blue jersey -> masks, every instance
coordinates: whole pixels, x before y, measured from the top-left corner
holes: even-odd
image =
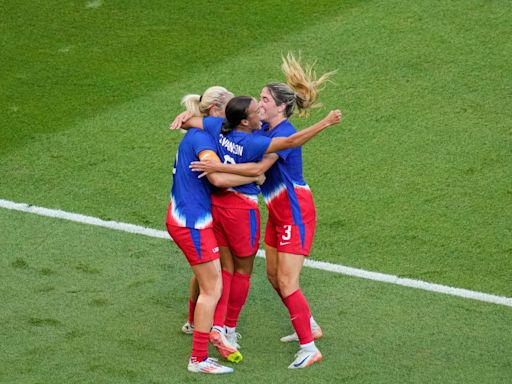
[[[297,147],[275,152],[280,157],[265,174],[266,179],[261,188],[262,193],[269,212],[269,217],[274,223],[282,225],[288,225],[290,224],[299,225],[316,220],[316,212],[311,192],[303,177],[302,168],[302,147]],[[297,132],[293,125],[287,120],[284,120],[273,128],[269,129],[266,123],[261,130],[256,134],[271,138],[276,137],[287,137],[292,135]]]
[[[226,163],[235,164],[260,161],[265,153],[270,144],[272,139],[263,135],[256,135],[249,133],[234,130],[226,134],[221,134],[221,129],[224,119],[213,117],[205,117],[203,120],[203,129],[208,132],[217,143],[217,152],[222,162]],[[257,201],[257,196],[261,189],[254,183],[250,183],[241,186],[230,188],[227,190],[237,193],[237,197],[244,199],[249,199],[253,201],[252,207]],[[242,208],[232,201],[228,205],[234,208]],[[214,194],[212,202],[216,205],[216,197]]]
[[[202,178],[198,178],[198,173],[190,170],[189,166],[192,161],[197,161],[199,153],[206,150],[216,151],[215,143],[210,136],[202,130],[197,128],[191,128],[187,132],[178,147],[173,172],[173,181],[170,194],[172,207],[170,216],[171,225],[200,229],[212,227],[211,204],[210,196],[212,188],[206,177]]]

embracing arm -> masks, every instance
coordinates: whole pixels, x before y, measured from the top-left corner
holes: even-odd
[[[279,156],[276,154],[267,154],[258,162],[232,164],[217,162],[207,159],[201,161],[191,162],[190,168],[194,171],[204,172],[199,177],[209,175],[213,172],[222,172],[251,177],[261,176],[278,160]]]
[[[203,118],[201,117],[193,116],[190,112],[186,111],[176,116],[176,117],[170,125],[169,128],[170,130],[183,129],[188,129],[193,127],[198,128],[203,128]]]
[[[250,177],[227,173],[215,172],[206,175],[210,183],[215,186],[219,188],[224,188],[235,187],[255,182],[256,184],[261,184],[260,177]]]
[[[269,146],[266,151],[267,154],[303,145],[317,134],[329,126],[337,124],[341,121],[342,115],[340,110],[335,110],[330,112],[327,116],[315,124],[288,137],[281,137],[273,138]]]
[[[218,172],[214,172],[206,175],[210,183],[215,186],[219,188],[225,188],[234,187],[255,182],[259,182],[260,178],[256,176],[249,177],[247,176],[242,176],[234,174]],[[209,161],[215,164],[221,164],[219,159],[215,152],[208,150],[199,153],[199,160]]]

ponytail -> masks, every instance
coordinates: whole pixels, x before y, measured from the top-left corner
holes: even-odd
[[[225,135],[229,133],[235,129],[237,127],[231,123],[226,119],[223,122],[221,129],[221,133]]]
[[[201,96],[196,94],[190,94],[185,96],[181,99],[181,104],[185,107],[186,111],[187,111],[193,114],[193,116],[197,116],[198,117],[203,115],[200,111],[200,106]]]
[[[316,74],[313,69],[313,65],[307,65],[303,68],[300,62],[290,52],[286,57],[282,57],[282,70],[286,78],[286,84],[282,83],[271,83],[266,86],[277,105],[286,104],[285,113],[287,118],[291,116],[297,106],[299,116],[304,117],[308,115],[311,108],[316,108],[322,106],[317,101],[319,92],[322,88],[322,86],[336,71],[323,74],[320,78],[316,79]]]
[[[219,86],[214,86],[207,89],[202,95],[190,94],[183,97],[181,102],[187,111],[198,117],[203,116],[208,116],[211,108],[215,108],[218,110],[222,110],[226,104],[234,95],[229,91],[223,87]]]

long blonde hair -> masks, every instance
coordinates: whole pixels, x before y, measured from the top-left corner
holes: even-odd
[[[212,107],[218,111],[222,110],[230,99],[234,97],[234,94],[229,91],[225,88],[220,86],[212,86],[205,91],[202,95],[193,94],[189,94],[183,97],[181,101],[185,108],[195,116],[201,117],[202,116],[208,116]]]
[[[303,117],[308,115],[310,109],[322,106],[317,101],[319,91],[323,88],[322,85],[337,71],[328,72],[317,78],[312,65],[301,65],[300,58],[296,59],[292,53],[288,53],[286,57],[282,56],[282,63],[281,67],[286,79],[286,83],[270,83],[265,86],[269,91],[277,105],[285,104],[286,108],[284,112],[287,118],[291,116],[297,106],[299,116]]]

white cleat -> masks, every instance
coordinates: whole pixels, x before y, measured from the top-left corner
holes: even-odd
[[[287,343],[290,342],[298,342],[299,340],[297,333],[293,333],[293,334],[282,337],[279,341]],[[315,325],[317,326],[312,326],[312,333],[314,340],[316,340],[322,337],[323,333],[319,325]]]
[[[194,362],[191,360],[189,360],[188,367],[188,371],[196,373],[219,374],[231,373],[234,372],[233,368],[228,367],[218,364],[216,359],[212,358],[207,358],[206,360],[198,362]]]
[[[226,337],[229,342],[238,349],[240,349],[241,348],[238,342],[238,339],[241,339],[242,337],[238,332],[235,332],[231,333],[226,333]]]
[[[322,355],[318,349],[311,351],[307,351],[302,349],[297,352],[295,356],[295,360],[287,367],[290,369],[296,369],[305,368],[313,364],[322,360]]]
[[[194,325],[187,321],[182,327],[181,329],[183,333],[188,334],[193,334],[194,330]]]

